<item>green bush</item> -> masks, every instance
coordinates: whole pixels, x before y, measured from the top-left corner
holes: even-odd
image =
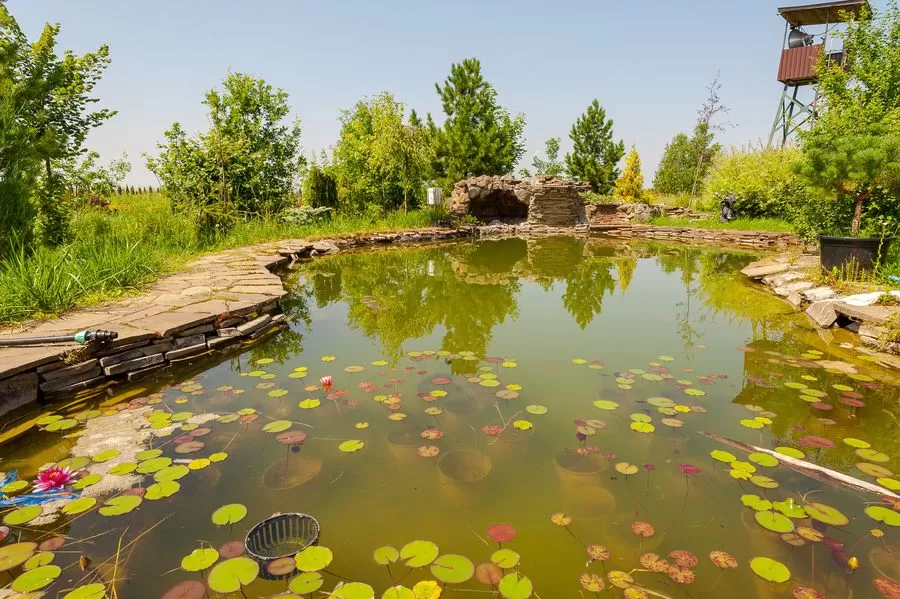
[[[584,192],[580,194],[585,201],[591,204],[615,204],[622,203],[621,199],[611,195],[606,195],[591,191],[592,192]]]
[[[645,201],[653,205],[661,205],[686,208],[690,205],[691,198],[689,193],[677,193],[675,194],[665,193],[653,190],[645,191]]]
[[[800,158],[801,152],[795,148],[741,148],[718,156],[713,162],[699,206],[702,211],[718,211],[720,201],[715,195],[734,194],[737,199],[735,206],[741,216],[751,218],[769,217],[774,218],[786,218],[795,213],[797,206],[810,202],[811,196],[798,175],[793,171],[791,165]]]
[[[288,225],[293,225],[297,226],[308,225],[325,220],[328,218],[332,208],[325,206],[314,207],[305,205],[298,207],[290,208],[282,212],[279,217],[282,222]]]

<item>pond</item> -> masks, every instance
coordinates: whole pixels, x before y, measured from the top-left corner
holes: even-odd
[[[787,304],[744,281],[738,270],[758,256],[749,253],[597,238],[550,237],[477,241],[341,254],[297,265],[285,275],[294,292],[284,303],[291,328],[187,372],[117,390],[41,419],[40,428],[0,448],[0,470],[7,471],[0,550],[0,584],[24,592],[43,589],[51,597],[103,597],[115,580],[118,597],[320,597],[467,597],[474,590],[509,599],[573,597],[900,597],[898,546],[898,378],[853,350],[844,331],[817,331]],[[242,542],[250,527],[275,513],[311,514],[320,524],[318,547],[262,567],[245,556]],[[54,463],[77,470],[74,480],[52,502],[30,507],[37,470]],[[290,553],[290,543],[268,537],[266,542]]]

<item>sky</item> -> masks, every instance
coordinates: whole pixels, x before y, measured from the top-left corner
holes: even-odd
[[[28,36],[36,39],[45,22],[61,23],[60,47],[82,53],[108,43],[113,61],[95,91],[102,105],[119,113],[89,136],[87,145],[106,161],[126,152],[133,165],[127,184],[157,185],[156,178],[146,169],[143,154],[154,153],[164,131],[176,120],[192,133],[209,127],[202,94],[220,83],[228,72],[247,72],[287,91],[294,114],[302,120],[304,154],[326,150],[338,140],[340,110],[386,89],[419,114],[431,112],[440,123],[442,113],[434,85],[448,76],[451,64],[472,56],[481,60],[483,74],[497,89],[499,102],[513,113],[525,113],[528,150],[521,164],[527,166],[549,137],[563,137],[563,153],[571,147],[567,135],[574,121],[596,97],[614,122],[615,136],[640,152],[647,187],[668,141],[680,131],[691,131],[711,79],[719,72],[729,126],[719,139],[726,147],[766,143],[782,88],[776,76],[785,22],[776,14],[778,5],[803,3],[780,0],[608,1],[460,0],[436,2],[429,0],[342,1],[272,0],[239,3],[232,0],[7,0],[7,6]]]

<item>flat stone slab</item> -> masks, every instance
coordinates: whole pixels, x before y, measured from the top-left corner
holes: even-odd
[[[774,287],[774,291],[778,296],[787,297],[794,293],[798,293],[807,289],[814,287],[814,283],[810,281],[797,281],[778,287]]]
[[[866,306],[862,307],[854,306],[841,302],[835,302],[834,308],[837,312],[855,320],[880,324],[885,322],[893,314],[900,313],[900,308],[896,307],[880,306]]]
[[[755,266],[749,265],[740,272],[746,276],[753,279],[760,279],[768,275],[772,275],[784,272],[792,268],[789,263],[771,262],[771,263]]]
[[[802,294],[808,301],[813,302],[834,298],[838,295],[836,291],[831,288],[826,286],[827,287],[817,287],[803,291]]]
[[[821,327],[831,327],[837,320],[839,316],[834,306],[835,302],[830,300],[824,300],[812,303],[807,309],[805,313],[809,316]]]

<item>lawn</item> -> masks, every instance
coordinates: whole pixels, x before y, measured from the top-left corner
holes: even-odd
[[[378,219],[361,216],[336,216],[319,224],[300,226],[283,224],[274,219],[256,219],[240,223],[226,233],[212,238],[200,238],[189,216],[173,213],[161,193],[114,197],[111,210],[88,208],[78,212],[73,219],[74,240],[60,248],[37,247],[31,255],[21,251],[0,264],[0,323],[11,323],[33,318],[52,317],[72,308],[93,304],[139,290],[160,276],[176,271],[193,258],[206,253],[282,239],[297,238],[315,239],[365,232],[391,231],[429,226],[428,211],[391,212]]]

